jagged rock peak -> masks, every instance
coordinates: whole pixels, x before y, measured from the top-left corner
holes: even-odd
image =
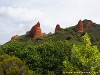
[[[84,31],[83,24],[81,20],[80,19],[77,25],[78,31],[79,32],[83,32]]]
[[[83,25],[82,20],[79,20],[78,25]]]
[[[38,21],[37,24],[34,25],[29,32],[30,37],[33,38],[37,38],[41,36],[42,36],[42,32],[40,27],[40,23]]]
[[[61,28],[59,24],[57,24],[55,30],[55,32],[57,32],[61,30]]]
[[[40,22],[38,21],[36,25],[38,27],[40,27]]]

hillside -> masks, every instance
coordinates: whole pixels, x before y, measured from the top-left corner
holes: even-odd
[[[81,21],[81,19],[76,25],[68,28],[63,29],[58,23],[55,28],[55,33],[47,33],[49,34],[42,33],[42,32],[39,21],[36,25],[34,25],[28,32],[27,30],[26,34],[20,36],[18,35],[13,36],[10,41],[0,47],[0,74],[4,75],[6,72],[6,75],[11,75],[9,74],[15,75],[13,74],[21,75],[26,73],[26,75],[28,74],[29,75],[85,75],[86,72],[89,73],[97,75],[99,75],[100,71],[100,25],[95,23],[90,20],[85,20]],[[27,73],[25,72],[27,69]],[[10,66],[7,66],[5,65],[9,65]],[[14,67],[14,68],[12,67],[13,65]],[[91,74],[86,74],[89,75]],[[4,64],[2,63],[4,62]]]
[[[59,30],[61,31],[56,32],[53,34],[51,34],[47,36],[43,36],[36,38],[30,38],[28,33],[27,33],[24,35],[20,36],[17,40],[18,41],[23,42],[36,44],[40,44],[46,42],[53,41],[53,42],[62,40],[77,41],[81,41],[81,37],[86,33],[88,33],[91,39],[91,42],[95,44],[96,44],[100,43],[100,25],[95,23],[92,23],[90,28],[89,29],[85,29],[84,27],[84,31],[82,32],[78,32],[78,28],[77,25],[64,29]],[[82,21],[84,26],[85,28],[86,25],[89,21],[90,20],[84,20]]]

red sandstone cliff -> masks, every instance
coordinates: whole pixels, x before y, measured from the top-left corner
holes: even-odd
[[[40,23],[38,22],[37,24],[33,26],[29,32],[30,37],[33,38],[37,38],[41,36],[42,36],[42,32],[40,27]]]
[[[89,22],[87,24],[85,28],[87,29],[91,28],[92,21],[90,19]]]
[[[80,19],[77,25],[78,31],[79,32],[83,32],[84,28],[83,29],[83,24],[81,20]]]

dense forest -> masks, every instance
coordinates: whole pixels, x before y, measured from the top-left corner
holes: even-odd
[[[67,28],[63,29],[60,31],[50,35],[46,36],[42,36],[37,38],[29,39],[29,34],[27,33],[21,36],[15,40],[11,40],[6,43],[5,44],[0,46],[0,75],[100,75],[100,25],[93,22],[90,29],[86,29],[82,32],[78,32],[77,25]],[[90,20],[82,20],[83,24],[85,25]]]

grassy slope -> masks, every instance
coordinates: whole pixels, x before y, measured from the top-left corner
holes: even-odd
[[[30,39],[27,34],[23,35],[19,38],[18,39],[13,41],[13,40],[7,43],[6,44],[3,48],[5,48],[2,50],[6,51],[3,53],[9,53],[10,51],[10,55],[14,54],[23,60],[27,62],[26,63],[30,68],[29,64],[32,64],[32,68],[33,70],[33,66],[36,70],[38,66],[34,65],[38,62],[36,61],[41,62],[39,61],[41,60],[35,57],[37,56],[41,57],[44,56],[42,60],[41,59],[42,63],[40,64],[38,65],[40,65],[43,64],[41,65],[45,65],[44,62],[48,61],[47,60],[47,59],[52,57],[53,58],[51,59],[55,58],[51,56],[54,55],[53,54],[58,58],[56,59],[60,59],[61,56],[60,55],[62,55],[65,53],[64,51],[64,53],[62,51],[64,50],[66,51],[71,49],[69,47],[66,46],[71,46],[74,43],[79,45],[76,45],[80,47],[80,44],[83,44],[79,42],[82,42],[83,41],[81,37],[87,32],[90,35],[92,43],[97,44],[99,48],[100,51],[100,43],[98,43],[100,39],[100,25],[93,23],[93,29],[86,30],[82,33],[77,32],[77,30],[76,26],[71,27],[64,29],[61,30],[61,31],[48,36],[41,37],[33,39]],[[66,44],[62,44],[62,45],[60,44],[63,43],[64,43],[65,40],[68,40]],[[53,63],[55,61],[51,60],[54,61],[52,62],[50,60],[50,64],[49,67],[52,63],[53,66],[54,63]],[[45,44],[42,46],[43,43],[46,43],[49,42],[47,45]],[[38,52],[40,52],[42,51],[42,54],[40,53],[40,55],[38,55]],[[50,55],[50,56],[45,56],[44,55],[46,55],[47,54],[48,55],[48,52]],[[43,69],[51,69],[49,68],[48,67],[48,66],[45,68]],[[48,46],[51,49],[49,50],[48,51]],[[62,66],[61,62],[62,58],[61,59],[60,66]],[[31,58],[32,60],[29,63],[29,61]],[[61,43],[58,42],[56,41],[61,41]],[[55,65],[58,67],[59,64]],[[62,46],[63,45],[64,45],[64,49]],[[53,51],[52,48],[52,47],[54,47]],[[49,53],[50,50],[52,52],[50,53]],[[71,44],[71,45],[67,45],[67,44]],[[61,53],[63,53],[63,54],[58,54]],[[38,46],[38,47],[36,46],[37,44]],[[63,56],[62,57],[66,56],[65,55]],[[40,66],[38,67],[42,68]],[[27,44],[29,45],[24,45]],[[66,49],[68,48],[69,48],[70,49]],[[46,49],[46,53],[45,51]],[[57,51],[58,53],[56,53]],[[45,57],[49,57],[47,58]],[[47,65],[49,64],[45,64]],[[84,21],[83,22],[84,24]],[[58,57],[59,56],[59,58]]]

